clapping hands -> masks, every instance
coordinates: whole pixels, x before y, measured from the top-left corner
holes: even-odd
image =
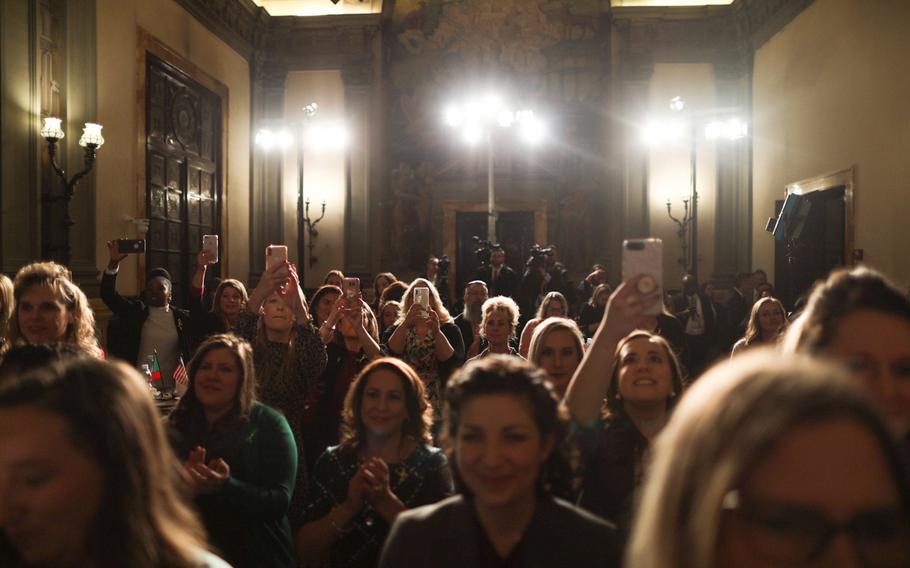
[[[219,458],[205,463],[206,451],[204,447],[198,447],[191,451],[188,458],[183,465],[189,476],[194,492],[198,494],[208,494],[213,493],[221,489],[230,477],[230,467],[223,459]]]

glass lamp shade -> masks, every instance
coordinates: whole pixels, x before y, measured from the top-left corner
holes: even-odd
[[[89,145],[93,145],[97,148],[100,148],[104,143],[104,139],[101,133],[102,125],[93,123],[85,123],[82,136],[79,141],[80,146],[85,147]]]
[[[64,133],[61,127],[62,119],[51,117],[43,118],[43,126],[40,132],[40,134],[43,138],[56,140],[60,140],[64,138]]]

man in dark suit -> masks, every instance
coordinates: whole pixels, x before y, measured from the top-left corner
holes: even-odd
[[[730,331],[730,337],[727,338],[727,348],[731,347],[734,342],[744,336],[747,322],[751,311],[752,303],[752,275],[747,273],[737,273],[734,278],[734,286],[731,291],[730,296],[725,306],[728,318],[728,324]]]
[[[109,241],[110,261],[102,277],[100,294],[103,302],[114,313],[116,333],[108,333],[108,354],[136,366],[145,363],[150,355],[157,353],[162,379],[172,386],[173,373],[181,358],[188,364],[195,347],[191,332],[189,312],[172,306],[172,284],[170,274],[164,268],[155,268],[149,272],[142,298],[134,300],[125,298],[116,292],[116,281],[120,262],[128,256],[119,252],[116,241]]]
[[[674,310],[684,329],[686,347],[684,352],[686,360],[683,362],[692,378],[698,377],[717,353],[718,333],[718,325],[717,316],[710,298],[699,291],[695,275],[687,274],[682,279],[682,292],[674,298]]]
[[[516,300],[519,284],[519,278],[516,272],[511,268],[505,265],[506,256],[505,252],[501,246],[495,245],[491,249],[490,266],[482,267],[478,269],[474,279],[483,281],[487,285],[490,297],[499,296],[506,296]]]

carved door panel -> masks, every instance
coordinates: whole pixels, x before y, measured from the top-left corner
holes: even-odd
[[[200,250],[203,234],[220,234],[221,200],[221,102],[220,98],[169,64],[149,53],[147,57],[147,148],[147,181],[146,194],[147,212],[150,223],[148,236],[146,271],[162,266],[170,272],[174,286],[174,303],[185,307],[187,290],[195,267],[195,255]],[[207,273],[207,278],[218,278],[220,265],[216,264]]]

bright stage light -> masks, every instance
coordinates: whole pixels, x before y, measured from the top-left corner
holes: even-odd
[[[527,144],[534,145],[540,144],[545,138],[547,133],[546,125],[538,118],[532,118],[523,122],[520,129],[521,137]]]
[[[444,122],[451,127],[459,127],[462,123],[464,118],[464,114],[461,108],[456,105],[449,105],[444,111]]]
[[[725,121],[717,121],[709,123],[706,127],[705,132],[705,136],[709,139],[725,138],[731,140],[739,139],[748,135],[748,128],[747,124],[736,118],[732,118]]]
[[[683,124],[677,120],[664,121],[652,120],[647,123],[644,128],[642,133],[644,141],[650,145],[657,145],[678,140],[683,137]]]
[[[464,141],[470,145],[475,145],[480,141],[483,135],[483,130],[479,125],[471,123],[464,126],[462,133]]]

